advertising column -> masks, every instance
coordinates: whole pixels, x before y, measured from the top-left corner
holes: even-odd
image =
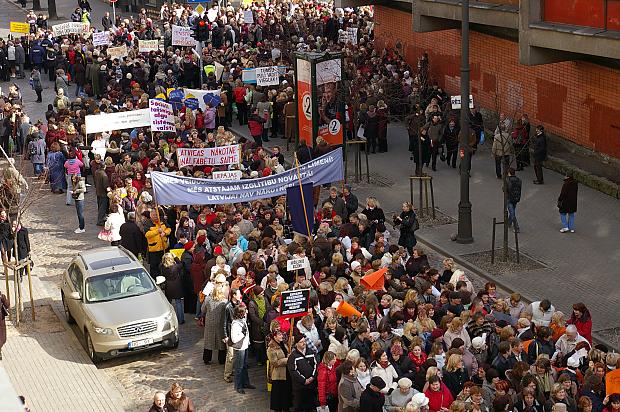
[[[297,114],[299,143],[304,140],[309,147],[313,147],[313,126],[312,117],[313,113],[312,84],[312,69],[310,61],[298,58],[296,67],[297,73]]]
[[[343,145],[343,129],[344,118],[343,114],[344,104],[343,98],[342,67],[342,58],[333,59],[320,61],[316,63],[316,77],[318,112],[318,136],[322,138],[331,145]]]

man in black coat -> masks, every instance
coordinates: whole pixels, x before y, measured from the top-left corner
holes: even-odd
[[[303,335],[299,334],[294,337],[295,346],[288,359],[287,367],[291,377],[292,382],[293,400],[294,412],[310,412],[315,410],[315,400],[317,388],[316,382],[317,370],[317,363],[315,354],[307,350],[305,338]]]
[[[145,236],[135,222],[135,212],[128,212],[126,222],[121,225],[119,232],[121,239],[120,245],[133,253],[136,257],[139,255],[146,256],[146,249],[147,245]]]
[[[371,378],[370,382],[362,393],[360,399],[360,412],[382,412],[385,401],[384,394],[380,391],[385,388],[386,384],[380,376],[376,376]]]
[[[510,226],[514,224],[514,229],[515,233],[519,233],[519,227],[518,222],[516,216],[516,211],[517,203],[520,201],[522,184],[521,179],[515,176],[515,171],[511,166],[507,171],[508,174],[506,182],[507,203],[508,217],[508,225]]]
[[[536,176],[536,180],[533,181],[534,184],[543,184],[544,182],[542,167],[543,160],[546,160],[547,154],[547,144],[546,137],[543,124],[536,127],[535,137],[532,142],[534,162],[534,169]]]

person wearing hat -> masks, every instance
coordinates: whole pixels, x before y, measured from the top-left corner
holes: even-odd
[[[385,402],[385,397],[382,391],[387,387],[385,382],[380,376],[375,376],[371,378],[370,382],[360,396],[360,412],[382,412]]]
[[[294,336],[294,347],[288,359],[287,366],[292,382],[293,404],[293,409],[297,412],[315,412],[315,401],[317,389],[316,379],[317,369],[317,362],[316,355],[308,350],[305,338],[302,334],[296,333]]]
[[[250,338],[254,351],[256,360],[258,366],[262,366],[267,360],[265,341],[266,332],[265,331],[265,323],[264,321],[266,313],[270,310],[270,305],[264,295],[264,290],[260,285],[255,285],[252,290],[251,295],[248,305],[248,314],[250,329]]]
[[[412,401],[415,395],[419,394],[421,393],[412,387],[412,381],[408,378],[404,377],[398,380],[398,388],[390,393],[385,399],[385,404],[384,408],[385,412],[400,412]]]

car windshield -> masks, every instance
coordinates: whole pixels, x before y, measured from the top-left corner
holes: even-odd
[[[91,303],[115,300],[146,294],[155,291],[156,287],[150,275],[144,269],[133,269],[119,272],[114,272],[103,275],[95,276],[88,278],[85,285],[85,296],[87,302]]]

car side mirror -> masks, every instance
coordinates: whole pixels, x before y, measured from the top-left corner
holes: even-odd
[[[161,284],[165,283],[166,279],[164,276],[157,276],[155,280],[155,281],[157,285],[161,285]]]
[[[78,292],[72,292],[69,294],[69,298],[75,300],[81,300],[82,298],[80,293]]]

